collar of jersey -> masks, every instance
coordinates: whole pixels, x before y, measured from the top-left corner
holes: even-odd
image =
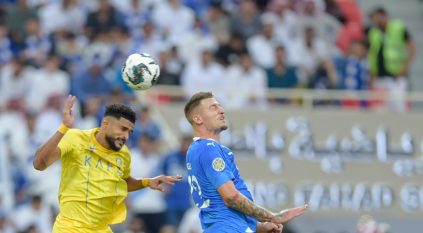
[[[93,138],[94,145],[97,149],[107,152],[111,153],[115,151],[106,148],[101,145],[96,138],[96,134],[98,133],[100,129],[98,128],[96,128],[93,132],[92,136]]]
[[[195,137],[194,136],[193,141],[197,141],[202,139],[209,140],[216,142],[218,141],[213,140],[215,139],[207,138],[208,139],[205,138]]]

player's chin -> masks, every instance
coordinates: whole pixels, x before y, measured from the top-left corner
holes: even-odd
[[[125,142],[117,141],[115,145],[116,145],[116,148],[117,146],[120,150],[125,144]]]
[[[115,151],[118,151],[123,147],[124,143],[117,141],[115,141],[114,144],[113,148],[111,148]]]
[[[222,131],[228,129],[228,126],[226,124],[222,124],[224,125],[221,125],[220,130]]]

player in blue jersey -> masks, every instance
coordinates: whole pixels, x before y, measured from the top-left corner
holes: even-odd
[[[210,92],[199,92],[191,97],[185,106],[184,112],[187,119],[193,127],[195,138],[187,153],[186,164],[188,171],[188,178],[191,188],[191,193],[195,203],[200,209],[200,218],[204,233],[235,233],[258,232],[266,232],[273,233],[282,232],[282,224],[294,218],[303,214],[307,208],[307,205],[274,213],[253,203],[252,195],[248,190],[244,182],[235,163],[233,154],[230,149],[224,146],[219,143],[219,136],[220,132],[227,129],[223,107],[219,103]]]

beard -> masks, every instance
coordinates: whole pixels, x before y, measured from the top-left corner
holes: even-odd
[[[119,146],[117,142],[119,139],[120,138],[115,138],[111,136],[106,135],[105,140],[106,138],[106,141],[112,150],[117,151],[119,151],[122,147],[123,146]],[[126,140],[122,139],[123,143],[124,145],[126,141]]]

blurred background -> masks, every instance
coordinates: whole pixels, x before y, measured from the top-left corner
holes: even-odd
[[[160,174],[185,174],[184,155],[192,139],[190,127],[183,117],[183,105],[188,97],[198,91],[212,91],[225,108],[231,126],[222,136],[222,142],[233,149],[238,165],[250,188],[257,203],[275,211],[309,202],[310,210],[306,215],[287,224],[283,232],[302,233],[421,233],[423,210],[423,128],[421,124],[423,104],[423,35],[423,1],[415,0],[105,0],[0,0],[0,233],[24,232],[49,233],[58,210],[57,192],[60,180],[60,161],[42,172],[34,170],[32,164],[35,149],[56,131],[61,122],[61,110],[64,97],[71,93],[77,97],[75,127],[85,129],[98,126],[106,105],[117,102],[129,104],[136,110],[138,118],[134,134],[128,143],[132,153],[132,175],[136,177],[150,177]],[[142,190],[128,195],[128,217],[126,222],[113,227],[116,233],[199,233],[198,210],[192,206],[186,175],[184,181],[172,187],[164,194],[149,190]],[[133,93],[121,80],[121,67],[127,56],[136,52],[150,53],[161,66],[161,75],[156,86],[147,91]]]

